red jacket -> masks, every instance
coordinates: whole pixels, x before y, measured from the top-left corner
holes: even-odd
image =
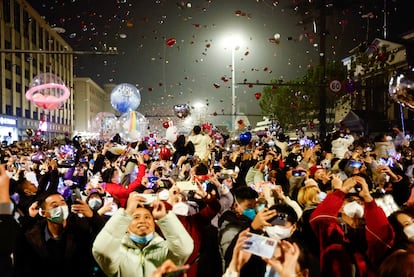
[[[394,238],[394,232],[385,215],[382,209],[378,207],[375,201],[364,203],[364,217],[366,221],[365,232],[366,249],[365,253],[356,252],[352,253],[349,250],[352,243],[346,238],[345,234],[338,221],[338,214],[342,206],[346,194],[338,189],[336,191],[328,195],[324,201],[320,203],[312,214],[310,220],[311,226],[319,241],[320,249],[320,259],[322,276],[352,276],[353,265],[356,265],[356,272],[355,276],[375,276],[375,269],[377,269],[388,250],[392,247]]]
[[[198,269],[198,260],[200,252],[202,241],[202,229],[207,226],[220,210],[221,207],[219,202],[214,196],[210,199],[205,199],[206,206],[197,213],[189,216],[185,216],[177,215],[177,216],[185,228],[192,238],[194,242],[194,249],[191,255],[185,263],[191,265],[187,273],[187,277],[196,277]],[[203,243],[208,243],[207,241]]]
[[[134,181],[130,183],[128,187],[124,187],[120,184],[110,183],[106,183],[104,189],[113,196],[117,197],[119,199],[121,207],[125,207],[127,199],[128,199],[130,193],[136,189],[137,187],[141,185],[141,181],[146,172],[146,166],[145,164],[141,164],[139,165],[138,166],[138,172],[137,177]]]

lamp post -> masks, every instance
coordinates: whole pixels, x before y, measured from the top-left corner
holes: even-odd
[[[225,48],[231,48],[231,80],[232,78],[231,85],[232,100],[231,119],[232,123],[231,125],[232,131],[235,131],[236,127],[236,122],[235,124],[237,108],[236,107],[236,77],[235,52],[239,47],[240,39],[241,38],[233,33],[231,35],[225,38],[224,44]]]
[[[231,86],[232,96],[232,131],[235,131],[236,127],[235,129],[236,123],[235,125],[236,115],[236,93],[235,71],[235,46],[233,45],[231,49],[231,63],[232,69],[231,67],[232,73],[232,82]]]

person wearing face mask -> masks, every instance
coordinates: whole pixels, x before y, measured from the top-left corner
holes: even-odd
[[[250,187],[238,187],[233,192],[235,200],[232,209],[228,210],[221,215],[219,219],[219,227],[218,234],[220,253],[222,258],[223,270],[228,267],[233,255],[233,251],[238,238],[239,233],[246,228],[250,228],[251,232],[261,233],[264,227],[272,225],[267,221],[276,215],[276,211],[264,208],[259,211],[256,210],[258,193]],[[259,256],[253,256],[240,272],[240,276],[258,277],[262,277],[265,271],[265,265]]]
[[[180,222],[176,215],[172,211],[167,212],[165,205],[162,201],[157,200],[152,203],[152,211],[143,206],[147,200],[136,192],[132,192],[127,203],[126,209],[122,208],[118,209],[110,219],[102,230],[98,235],[93,245],[92,251],[94,258],[107,276],[127,276],[150,277],[157,267],[161,266],[164,261],[171,259],[176,265],[182,265],[188,258],[193,250],[193,240]],[[163,234],[163,238],[155,232],[155,223],[159,227]]]
[[[200,276],[199,271],[206,271],[206,267],[198,265],[212,258],[207,252],[208,247],[205,245],[213,243],[208,238],[203,231],[209,224],[211,220],[220,210],[220,203],[214,194],[203,190],[199,181],[196,181],[198,189],[195,194],[195,196],[201,198],[198,201],[200,209],[196,212],[189,212],[189,205],[185,196],[181,193],[176,194],[171,196],[172,199],[168,199],[168,203],[172,203],[172,210],[176,215],[194,241],[194,249],[188,260],[186,262],[189,266],[187,274],[188,277],[193,277]]]
[[[138,173],[136,179],[130,183],[126,188],[120,184],[120,176],[118,170],[114,168],[110,168],[103,171],[102,176],[103,182],[107,183],[103,186],[106,192],[118,198],[122,207],[125,207],[126,202],[128,198],[129,194],[141,185],[142,178],[144,177],[146,169],[146,165],[142,154],[137,155],[138,169]]]
[[[394,241],[394,232],[386,217],[384,212],[376,203],[370,193],[367,182],[362,176],[355,175],[346,179],[341,186],[338,185],[333,193],[328,194],[326,198],[320,203],[310,217],[310,224],[319,242],[320,248],[320,264],[322,276],[375,276],[375,271],[393,245]]]
[[[94,262],[90,251],[94,237],[104,225],[104,220],[91,210],[86,202],[77,198],[77,204],[73,204],[70,209],[62,196],[57,193],[46,193],[39,196],[37,200],[37,206],[38,214],[40,219],[32,226],[28,226],[26,230],[24,228],[22,237],[17,240],[15,259],[16,276],[91,276],[94,270]],[[83,213],[83,217],[79,217],[76,213]],[[69,213],[71,209],[75,213]]]
[[[406,250],[413,249],[414,245],[414,213],[410,210],[404,209],[396,211],[389,215],[388,220],[392,226],[394,230],[395,234],[395,242],[393,247],[393,251],[401,249]]]

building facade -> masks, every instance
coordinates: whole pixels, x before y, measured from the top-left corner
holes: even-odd
[[[52,29],[40,15],[24,0],[0,0],[0,88],[1,92],[0,103],[0,137],[1,141],[10,131],[12,140],[21,140],[27,138],[26,129],[39,130],[41,124],[43,128],[42,134],[47,141],[61,134],[72,133],[74,121],[73,72],[73,56],[72,49],[56,30]],[[29,88],[31,80],[36,76],[43,73],[53,73],[61,79],[71,92],[69,99],[65,101],[61,108],[54,110],[46,110],[38,107],[26,99],[25,94]]]
[[[102,88],[91,79],[89,78],[84,77],[80,78],[74,78],[74,100],[75,104],[74,115],[74,134],[84,134],[93,131],[91,128],[92,123],[96,115],[100,112],[113,112],[113,110],[110,106],[109,102],[109,93]]]

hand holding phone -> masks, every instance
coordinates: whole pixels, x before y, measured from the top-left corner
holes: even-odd
[[[258,256],[266,258],[270,258],[273,256],[275,249],[277,245],[277,241],[274,239],[267,237],[251,233],[247,233],[248,240],[246,241],[243,249],[246,251]]]

